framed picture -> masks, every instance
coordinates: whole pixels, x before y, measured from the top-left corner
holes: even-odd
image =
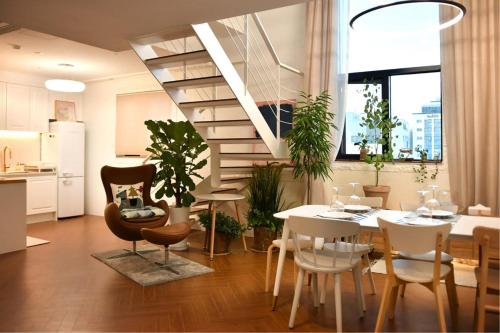
[[[75,102],[69,101],[65,101],[55,100],[55,119],[58,121],[76,121],[76,119]]]

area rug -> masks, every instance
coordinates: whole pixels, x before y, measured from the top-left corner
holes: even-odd
[[[455,259],[453,262],[454,269],[455,281],[456,285],[468,287],[476,287],[477,281],[475,277],[474,270],[475,266],[469,265],[463,263],[457,262]],[[385,260],[383,258],[372,262],[372,272],[380,274],[386,274]]]
[[[29,247],[46,244],[50,243],[50,241],[33,237],[27,236],[26,239],[26,246]]]
[[[181,274],[176,274],[170,271],[161,268],[154,262],[163,262],[164,258],[164,250],[157,247],[149,246],[138,248],[139,251],[150,250],[157,250],[143,254],[144,258],[136,255],[119,257],[127,252],[122,249],[92,254],[92,256],[127,277],[144,287],[155,285],[205,274],[213,272],[215,270],[180,256],[170,253],[169,262],[175,266],[174,269]]]

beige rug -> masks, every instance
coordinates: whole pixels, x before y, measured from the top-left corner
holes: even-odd
[[[454,267],[455,281],[456,285],[467,287],[471,287],[476,288],[477,282],[475,277],[474,270],[475,266],[469,265],[463,263],[457,262],[455,259],[453,262]],[[380,274],[386,274],[385,260],[383,258],[376,261],[376,263],[372,265],[372,272]]]
[[[27,236],[26,239],[26,246],[29,247],[41,245],[50,243],[50,241],[33,237]]]

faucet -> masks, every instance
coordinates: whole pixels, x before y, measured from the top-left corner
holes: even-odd
[[[4,172],[7,172],[8,168],[10,168],[10,164],[12,157],[12,150],[10,146],[6,145],[3,150],[3,166]],[[9,151],[9,164],[7,164],[7,158],[6,160],[7,151]]]

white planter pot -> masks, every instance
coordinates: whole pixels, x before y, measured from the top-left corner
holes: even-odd
[[[169,215],[169,221],[171,225],[178,223],[187,222],[189,219],[189,215],[190,207],[183,207],[179,208],[171,206],[169,208],[170,217]],[[182,241],[178,243],[169,246],[170,249],[176,251],[184,251],[188,250],[189,246],[189,243],[187,242],[187,238]]]

